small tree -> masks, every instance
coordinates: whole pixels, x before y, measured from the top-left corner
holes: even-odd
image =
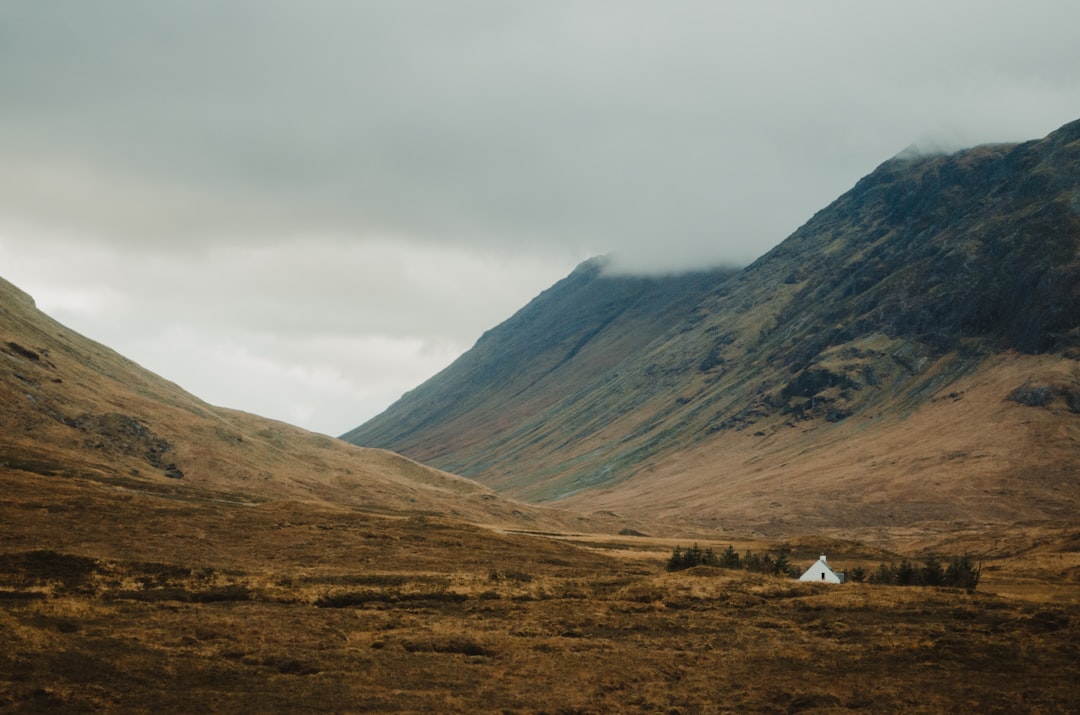
[[[684,563],[684,555],[680,546],[677,545],[674,549],[672,554],[668,561],[666,568],[669,571],[676,571],[685,568]]]
[[[879,585],[894,585],[896,582],[896,576],[895,569],[892,565],[882,562],[879,566],[875,573],[870,576],[870,582]]]
[[[865,581],[867,577],[867,573],[865,569],[859,566],[851,568],[849,575],[851,580],[856,583],[861,583]]]
[[[913,585],[918,585],[918,573],[914,566],[908,560],[902,560],[895,573],[895,583],[902,586]]]
[[[760,572],[767,574],[773,574],[777,573],[775,563],[771,556],[767,553],[760,559]]]
[[[744,556],[743,559],[744,568],[748,571],[757,572],[761,570],[761,558],[753,552],[748,550]]]
[[[720,557],[720,567],[728,569],[739,569],[742,565],[739,555],[730,544]]]
[[[684,559],[684,568],[690,568],[699,565],[703,562],[703,552],[700,546],[696,542],[685,552]]]
[[[791,567],[792,566],[789,559],[789,550],[785,548],[781,548],[778,552],[774,562],[774,573],[781,575],[790,575]]]
[[[976,590],[981,574],[981,564],[976,565],[969,555],[962,555],[952,559],[943,576],[943,582],[947,585],[963,588],[970,592]]]
[[[921,570],[920,579],[922,584],[928,586],[939,586],[943,584],[945,580],[945,573],[937,557],[932,555],[927,557]]]

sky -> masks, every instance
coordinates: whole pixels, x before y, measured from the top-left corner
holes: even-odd
[[[1080,3],[1070,0],[952,2],[609,0],[191,0],[153,3],[142,0],[0,0],[0,275],[31,294],[46,313],[214,404],[240,409],[336,436],[366,421],[466,351],[478,338],[592,255],[610,255],[617,270],[654,273],[748,263],[764,253],[886,159],[912,146],[931,151],[1038,138],[1080,116]]]

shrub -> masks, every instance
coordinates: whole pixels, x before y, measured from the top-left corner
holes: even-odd
[[[57,552],[50,550],[36,550],[28,552],[5,554],[0,555],[0,572],[7,581],[20,586],[53,582],[58,582],[69,589],[84,585],[97,570],[98,562],[91,558]]]

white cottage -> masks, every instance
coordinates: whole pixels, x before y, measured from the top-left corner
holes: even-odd
[[[822,554],[819,560],[815,563],[800,576],[800,581],[810,581],[839,584],[844,582],[844,574],[834,572],[827,563],[826,556]]]

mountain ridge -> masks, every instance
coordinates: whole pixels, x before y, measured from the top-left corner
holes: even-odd
[[[457,361],[433,379],[448,385],[459,382],[433,404],[422,393],[408,392],[397,404],[408,411],[408,423],[378,437],[387,440],[397,440],[437,422],[449,412],[481,404],[488,393],[483,386],[500,380],[508,383],[510,395],[502,400],[524,399],[528,409],[549,405],[554,397],[543,390],[544,380],[574,360],[574,383],[580,385],[618,364],[621,352],[632,353],[668,329],[664,324],[695,300],[700,288],[723,281],[733,272],[728,269],[705,270],[688,278],[620,276],[604,277],[605,261],[593,258],[577,267],[571,274],[541,294],[503,324],[480,337],[466,359]],[[618,325],[624,326],[617,353],[592,354],[590,343],[601,333]],[[535,369],[522,373],[519,365],[540,353]],[[356,430],[343,436],[346,441],[354,441]]]
[[[652,322],[632,353],[619,348],[628,335],[619,324],[601,322],[602,309],[569,334],[585,341],[581,354],[533,341],[534,350],[500,353],[495,347],[526,340],[559,313],[537,314],[537,309],[602,294],[612,277],[582,266],[509,320],[493,329],[455,364],[343,438],[356,443],[393,448],[415,458],[477,479],[503,492],[532,501],[566,500],[574,505],[615,506],[641,514],[649,513],[649,497],[599,500],[599,491],[615,493],[629,480],[647,484],[650,474],[670,474],[686,454],[721,462],[735,435],[777,436],[795,444],[798,432],[811,428],[821,432],[876,412],[903,420],[941,396],[941,389],[989,370],[1029,363],[1036,382],[1046,374],[1063,400],[1062,428],[1074,436],[1075,359],[1080,353],[1080,127],[1077,120],[1042,139],[1018,144],[987,145],[946,155],[892,158],[880,165],[761,258],[739,272],[720,272],[692,285],[668,276],[675,300],[663,302],[667,322]],[[529,403],[498,379],[504,373],[545,386],[545,401]],[[481,397],[462,405],[446,399],[448,389]],[[731,476],[715,474],[702,478],[718,494]],[[592,294],[567,289],[573,277],[593,282]],[[427,424],[416,422],[426,405],[443,405]],[[563,378],[540,367],[564,357]],[[1053,354],[1060,368],[1027,359]],[[1028,379],[1016,373],[1017,383],[996,398],[1003,400]],[[944,511],[936,506],[925,511],[938,519]],[[595,303],[584,302],[577,309],[586,314]],[[771,468],[799,477],[778,463]],[[673,475],[666,489],[679,488]],[[1075,460],[1075,450],[1058,456]],[[996,519],[988,505],[982,515]]]

